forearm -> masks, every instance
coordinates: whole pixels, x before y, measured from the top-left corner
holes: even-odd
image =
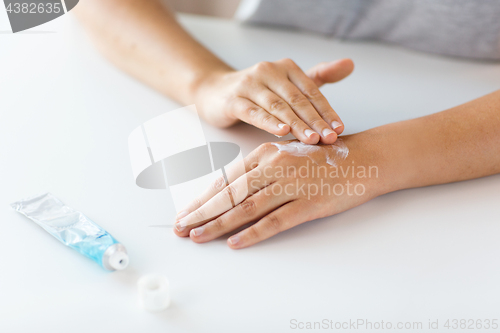
[[[76,9],[77,16],[84,25],[103,54],[117,66],[164,94],[183,104],[193,103],[196,87],[204,78],[217,71],[228,71],[232,69],[190,36],[177,22],[172,14],[157,0],[88,0]]]
[[[385,185],[385,192],[406,188],[418,187],[452,182],[476,178],[500,173],[500,90],[483,97],[445,111],[419,118],[382,126],[368,131],[363,134],[380,138],[374,142],[373,150],[379,152],[376,159],[381,165],[380,169]]]

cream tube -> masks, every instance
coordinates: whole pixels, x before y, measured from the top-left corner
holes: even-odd
[[[108,270],[121,270],[127,267],[129,260],[125,247],[116,240],[106,231],[95,223],[82,213],[71,208],[65,205],[58,199],[49,193],[39,195],[10,204],[12,208],[24,215],[39,225],[64,244],[72,248],[96,262]]]

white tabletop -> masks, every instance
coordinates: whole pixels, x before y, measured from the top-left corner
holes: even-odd
[[[225,237],[202,245],[174,235],[171,228],[154,228],[149,225],[171,224],[175,212],[168,191],[139,189],[134,183],[128,155],[127,139],[130,132],[145,121],[180,106],[115,69],[96,52],[70,14],[36,29],[32,33],[0,34],[0,223],[0,332],[296,332],[292,323],[321,321],[346,322],[362,319],[374,323],[422,322],[423,328],[438,320],[441,330],[447,319],[500,319],[500,260],[500,175],[458,183],[402,191],[386,195],[344,213],[301,225],[245,250],[235,251],[228,249]],[[452,107],[500,88],[500,64],[475,62],[418,53],[392,46],[361,42],[343,42],[305,33],[242,26],[230,21],[184,16],[181,21],[202,42],[235,67],[244,68],[260,61],[290,57],[305,69],[319,62],[350,56],[357,66],[350,78],[322,90],[346,124],[348,134],[391,122],[421,116]],[[8,206],[10,202],[47,190],[96,221],[126,246],[130,255],[130,267],[123,271],[110,273],[62,244]],[[164,274],[170,279],[172,306],[162,313],[149,313],[138,307],[136,282],[139,276],[151,273]],[[246,154],[264,142],[278,140],[273,136],[244,124],[223,131],[203,124],[207,139],[238,143]],[[9,30],[4,17],[0,30]]]

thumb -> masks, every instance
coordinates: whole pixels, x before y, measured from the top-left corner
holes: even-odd
[[[316,84],[319,88],[326,83],[333,83],[341,80],[351,74],[354,69],[354,62],[350,59],[341,59],[336,61],[328,62],[323,62],[316,65],[309,69],[306,73]]]

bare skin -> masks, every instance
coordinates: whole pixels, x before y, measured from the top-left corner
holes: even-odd
[[[300,157],[278,152],[276,147],[270,144],[262,145],[245,159],[248,180],[257,182],[247,184],[251,194],[236,201],[236,207],[222,210],[215,199],[229,194],[233,197],[242,192],[235,184],[243,175],[233,174],[230,186],[216,184],[178,215],[175,232],[198,243],[207,242],[247,224],[255,223],[228,239],[228,245],[234,249],[247,247],[301,223],[347,210],[380,195],[401,189],[447,183],[500,173],[500,90],[494,93],[454,108],[421,118],[386,125],[342,138],[350,150],[349,157],[338,166],[377,166],[379,177],[353,177],[349,173],[341,177],[305,177],[290,175],[265,177],[259,176],[256,170],[284,166],[313,168],[309,157],[316,159],[318,166],[329,167],[319,151],[311,156]],[[333,144],[345,126],[318,88],[327,83],[337,82],[350,74],[354,64],[348,59],[320,64],[304,72],[290,59],[259,63],[247,69],[237,71],[226,64],[192,38],[157,0],[87,0],[77,7],[77,14],[102,52],[116,65],[162,93],[184,104],[196,104],[202,117],[214,126],[225,127],[243,121],[276,135],[284,135],[290,132],[299,140],[308,144]],[[336,185],[350,186],[363,185],[365,192],[361,195],[316,194],[293,191],[303,185],[321,185],[323,180],[333,189]],[[279,194],[264,191],[280,186],[290,191]]]
[[[103,54],[117,66],[162,93],[184,105],[196,104],[201,117],[214,126],[228,127],[242,120],[275,135],[282,136],[290,132],[299,140],[308,144],[333,143],[344,130],[344,124],[319,89],[322,85],[339,81],[349,75],[355,66],[349,58],[319,64],[305,72],[290,59],[269,62],[263,61],[249,68],[239,71],[230,67],[195,40],[177,23],[173,14],[163,7],[159,0],[87,0],[78,6],[75,12]]]
[[[228,239],[228,245],[234,249],[245,248],[304,222],[339,213],[359,205],[380,195],[402,189],[434,185],[471,179],[500,173],[500,90],[473,101],[445,111],[420,118],[386,125],[341,138],[350,149],[347,159],[339,162],[340,173],[338,177],[331,173],[332,167],[326,163],[324,151],[319,150],[307,156],[295,156],[288,153],[280,153],[276,147],[269,143],[262,145],[245,158],[246,175],[231,175],[229,186],[217,184],[179,213],[174,231],[177,235],[190,238],[197,243],[208,242],[248,224],[249,226]],[[235,200],[235,207],[225,211],[219,200],[230,194]],[[306,167],[310,173],[280,173],[280,169],[294,165],[296,171]],[[371,177],[359,175],[359,166],[369,170],[370,166],[374,167]],[[328,174],[316,172],[312,177],[312,169],[328,168]],[[343,174],[349,166],[356,167],[356,173],[347,172]],[[246,187],[249,195],[240,196]],[[329,146],[319,146],[324,150]],[[323,187],[323,194],[319,191]]]

